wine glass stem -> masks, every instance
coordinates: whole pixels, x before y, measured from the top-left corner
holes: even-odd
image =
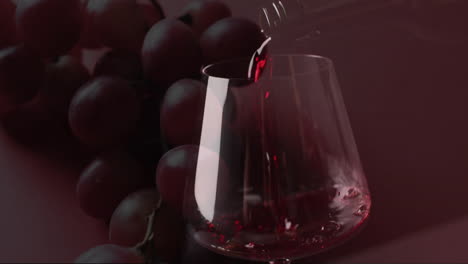
[[[275,260],[269,261],[269,264],[290,264],[291,262],[291,260],[287,259],[279,259]]]

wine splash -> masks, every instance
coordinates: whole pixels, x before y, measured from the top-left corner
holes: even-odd
[[[252,79],[256,82],[258,81],[266,66],[267,61],[267,57],[268,45],[272,39],[271,37],[268,37],[262,44],[254,53],[251,58],[249,65],[248,74],[248,79]]]
[[[251,197],[249,208],[247,212],[247,218],[244,217],[245,212],[228,213],[215,216],[214,220],[199,226],[194,232],[195,239],[202,245],[224,255],[254,260],[265,261],[270,259],[285,258],[296,259],[323,251],[346,240],[365,223],[369,215],[370,197],[365,193],[356,188],[348,186],[336,186],[332,188],[292,194],[282,200],[261,202],[255,197]]]

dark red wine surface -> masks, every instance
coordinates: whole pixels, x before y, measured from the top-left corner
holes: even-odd
[[[333,188],[293,194],[276,201],[260,202],[261,198],[254,195],[244,198],[245,205],[243,211],[230,214],[215,215],[212,221],[201,220],[199,225],[193,229],[195,239],[201,245],[224,255],[252,260],[265,261],[282,258],[295,259],[312,255],[330,248],[346,240],[360,228],[366,221],[369,215],[370,203],[370,196],[351,186],[337,186]]]

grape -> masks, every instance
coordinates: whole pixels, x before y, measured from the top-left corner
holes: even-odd
[[[3,114],[15,108],[19,105],[32,99],[43,84],[45,67],[41,60],[20,45],[19,47],[11,47],[0,51],[0,114]]]
[[[43,106],[36,101],[32,101],[19,107],[13,111],[6,114],[2,121],[3,126],[8,135],[18,143],[27,147],[39,150],[50,150],[57,148],[60,150],[69,147],[75,151],[75,142],[66,129],[58,120],[49,115],[49,112],[43,108]]]
[[[112,48],[120,49],[137,52],[141,47],[141,45],[147,30],[145,19],[135,0],[89,0],[87,8],[89,23],[89,27],[93,28],[99,37],[100,42],[105,45]]]
[[[67,127],[59,120],[50,115],[50,112],[43,107],[37,100],[22,105],[13,111],[8,113],[4,118],[1,123],[3,129],[11,140],[25,148],[41,155],[46,155],[52,158],[56,158],[58,162],[77,169],[83,168],[89,160],[90,154],[71,134]]]
[[[89,74],[86,68],[76,59],[70,56],[64,56],[59,58],[57,62],[47,65],[46,70],[46,77],[45,84],[39,92],[39,100],[48,110],[56,116],[60,117],[61,120],[67,120],[69,104],[72,98],[75,93],[83,84],[87,82],[89,78]]]
[[[156,183],[162,199],[170,206],[180,212],[183,212],[184,200],[186,188],[186,183],[192,180],[195,176],[198,154],[198,147],[194,145],[185,145],[173,149],[169,151],[160,159],[156,173]],[[186,191],[190,193],[190,189]]]
[[[158,204],[159,196],[155,189],[144,189],[131,194],[124,199],[113,213],[109,228],[109,238],[112,243],[123,246],[133,247],[144,240],[147,230],[149,217]]]
[[[102,47],[102,43],[100,43],[99,36],[97,30],[93,27],[92,22],[92,18],[88,9],[88,6],[89,0],[81,0],[82,7],[83,11],[83,20],[80,40],[78,44],[84,48],[93,49],[97,49]]]
[[[172,146],[178,146],[186,144],[199,144],[205,108],[206,86],[204,83],[195,80],[187,79],[182,79],[173,84],[166,92],[161,108],[161,129],[165,142]],[[236,110],[235,100],[231,90],[229,90],[226,100],[223,104],[223,120],[227,121],[231,121],[235,118]],[[230,125],[231,122],[225,122],[224,125]],[[213,137],[213,142],[203,142],[209,144],[213,143],[215,139]]]
[[[107,220],[111,217],[114,210],[127,195],[137,190],[145,185],[143,172],[143,168],[138,163],[125,153],[121,152],[110,152],[98,156],[81,174],[77,187],[77,195],[82,209],[90,216]]]
[[[201,36],[200,41],[203,52],[205,63],[211,63],[226,60],[245,57],[251,57],[254,53],[261,45],[265,38],[260,29],[256,24],[248,20],[239,18],[226,18],[217,22],[208,28]]]
[[[128,80],[138,80],[143,78],[143,72],[140,57],[139,55],[134,53],[120,50],[111,50],[99,59],[95,66],[94,71],[94,76],[114,75],[122,78]]]
[[[98,149],[121,144],[126,142],[127,138],[136,127],[140,111],[140,105],[135,91],[130,86],[128,82],[118,78],[112,77],[99,77],[78,90],[71,102],[69,112],[69,124],[75,136],[81,141],[90,147]]]
[[[231,16],[231,12],[228,6],[220,1],[204,0],[198,0],[190,3],[183,11],[183,15],[178,18],[191,27],[194,32],[199,36],[208,28],[213,24],[218,21],[224,18]]]
[[[183,220],[179,214],[171,208],[164,204],[162,204],[161,208],[157,211],[154,220],[153,232],[154,236],[154,244],[156,252],[157,257],[164,261],[172,263],[178,263],[176,260],[180,257],[183,241],[185,233],[185,226]]]
[[[193,145],[185,145],[173,149],[168,152],[160,159],[156,173],[156,181],[161,197],[170,207],[183,214],[192,214],[193,205],[195,176],[197,167],[204,169],[211,168],[215,161],[218,165],[218,171],[216,171],[217,181],[221,192],[227,191],[229,187],[229,172],[224,160],[220,159],[219,155],[207,148]],[[216,184],[216,180],[204,183],[206,188],[212,190],[212,184]],[[198,156],[201,152],[201,157]]]
[[[40,54],[44,57],[53,57],[64,54],[70,50],[79,39],[81,30],[82,18],[82,12],[80,0],[19,0],[16,12],[16,20],[18,32],[21,38],[27,46]]]
[[[171,146],[177,146],[187,144],[194,144],[199,143],[201,130],[204,106],[205,89],[205,85],[198,81],[187,79],[183,79],[173,84],[166,92],[161,108],[161,129],[165,139]]]
[[[93,248],[85,252],[75,259],[74,263],[129,263],[145,263],[144,258],[135,250],[128,248],[126,248],[111,244],[105,244]]]
[[[15,13],[16,8],[14,3],[10,0],[2,0],[0,3],[0,49],[16,43],[16,34]]]
[[[142,50],[142,59],[144,72],[146,77],[153,82],[153,84],[164,89],[176,81],[183,78],[187,78],[199,75],[201,64],[201,51],[197,40],[190,28],[181,22],[174,19],[165,19],[153,26],[148,33],[145,38]]]
[[[149,29],[150,28],[155,24],[166,17],[163,10],[161,6],[158,2],[150,0],[147,0],[142,2],[138,2],[138,5],[145,19],[146,25]]]
[[[72,57],[76,60],[80,62],[82,62],[83,58],[83,47],[78,44],[73,47],[68,54],[68,55]]]

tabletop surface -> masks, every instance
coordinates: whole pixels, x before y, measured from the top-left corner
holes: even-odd
[[[403,31],[381,27],[382,30],[342,36],[334,40],[308,47],[313,52],[331,57],[334,62],[364,167],[373,197],[373,207],[369,224],[356,238],[338,248],[303,262],[308,263],[416,263],[467,262],[468,220],[467,192],[468,180],[468,70],[465,63],[468,58],[468,51],[462,46],[445,47],[417,39]],[[0,262],[69,262],[87,248],[106,242],[107,236],[104,225],[84,215],[79,208],[75,196],[75,184],[78,172],[66,164],[44,155],[18,146],[0,130],[0,231]],[[178,9],[178,4],[162,1],[171,13]]]

